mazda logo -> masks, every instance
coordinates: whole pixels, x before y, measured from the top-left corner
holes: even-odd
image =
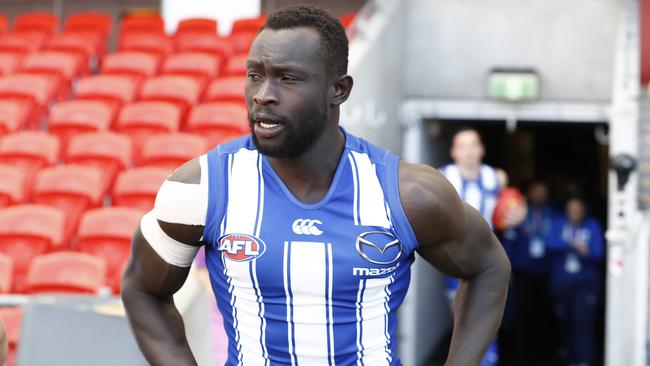
[[[396,237],[390,233],[379,231],[369,231],[361,234],[357,237],[356,244],[356,250],[364,259],[371,263],[381,265],[387,265],[397,262],[402,255],[403,249],[402,245]]]

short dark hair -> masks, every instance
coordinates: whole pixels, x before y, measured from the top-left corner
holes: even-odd
[[[469,126],[460,126],[454,130],[452,137],[452,141],[458,134],[465,132],[474,132],[478,137],[481,144],[483,143],[481,134],[480,133],[476,128]]]
[[[304,27],[315,29],[320,34],[322,59],[326,62],[327,71],[331,73],[335,72],[341,74],[347,73],[348,57],[348,39],[344,28],[340,21],[325,10],[318,7],[307,5],[297,5],[284,7],[269,15],[262,29],[270,29],[277,30]]]

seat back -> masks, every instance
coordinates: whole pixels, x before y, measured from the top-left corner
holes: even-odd
[[[170,133],[168,134],[160,134],[149,137],[144,143],[141,154],[140,164],[146,166],[156,166],[174,169],[180,166],[186,162],[206,152],[208,146],[206,140],[202,137],[198,135],[186,133]]]
[[[37,174],[34,185],[33,194],[34,202],[56,207],[66,213],[66,232],[65,239],[69,239],[76,228],[80,217],[88,209],[99,205],[104,192],[103,182],[101,172],[94,168],[78,165],[60,165],[43,169]]]
[[[187,18],[189,19],[184,19],[179,22],[176,31],[176,35],[188,33],[192,34],[201,33],[216,34],[217,30],[217,24],[218,24],[216,19],[200,18]]]
[[[24,131],[4,136],[0,141],[0,163],[14,166],[19,168],[26,172],[28,182],[31,182],[36,172],[44,167],[55,164],[59,157],[60,151],[60,143],[58,138],[54,135],[41,132],[31,131]]]
[[[65,224],[65,214],[58,209],[42,205],[25,204],[12,206],[0,209],[0,251],[13,259],[14,267],[14,290],[21,291],[27,269],[32,259],[37,255],[46,253],[51,248],[59,248],[63,246],[63,240]]]
[[[206,80],[214,78],[218,75],[222,61],[220,56],[199,52],[184,52],[171,55],[167,57],[160,72],[165,75],[173,75],[188,76],[200,79],[203,83]]]
[[[245,103],[244,89],[246,82],[246,76],[228,76],[218,78],[211,81],[207,88],[203,98],[204,101],[232,101],[241,103]]]
[[[114,276],[119,275],[129,256],[131,247],[131,237],[145,211],[124,207],[107,207],[90,210],[84,214],[79,225],[77,246],[79,250],[104,259],[107,265],[108,274],[107,279],[109,284],[114,280]]]
[[[229,39],[220,36],[216,34],[198,33],[184,33],[175,35],[174,42],[176,52],[199,52],[211,54],[225,58],[229,56],[232,52]]]
[[[246,134],[250,132],[247,109],[244,104],[231,102],[211,102],[198,105],[193,108],[188,117],[186,127],[188,131],[201,135],[208,141],[209,146],[215,146],[229,140]]]
[[[120,106],[124,103],[133,102],[137,95],[140,83],[130,76],[118,75],[95,75],[78,79],[75,90],[75,98],[77,99],[102,101]]]
[[[22,129],[27,125],[33,111],[33,103],[27,101],[13,100],[0,100],[0,136],[12,132]]]
[[[0,164],[0,207],[4,207],[16,204],[21,203],[27,198],[28,191],[27,178],[26,172],[16,167],[8,165]]]
[[[117,177],[113,191],[113,204],[120,206],[125,206],[147,211],[153,208],[157,192],[163,182],[172,172],[170,169],[157,167],[142,167],[135,168],[121,172]]]
[[[203,87],[202,83],[194,78],[186,76],[164,75],[148,79],[143,85],[140,95],[141,100],[160,101],[173,103],[185,110],[198,101]]]
[[[5,294],[10,292],[12,287],[13,279],[13,259],[9,256],[3,253],[0,253],[0,294]]]
[[[52,34],[56,32],[58,27],[58,17],[52,13],[46,12],[27,12],[17,16],[14,20],[14,24],[12,30],[14,32],[38,32],[46,34]]]
[[[25,291],[30,294],[43,293],[63,293],[96,294],[100,290],[106,279],[106,263],[101,259],[85,253],[73,252],[58,252],[37,257],[33,260],[28,271],[25,286]]]
[[[151,77],[157,73],[160,66],[161,58],[160,56],[144,52],[134,51],[124,51],[120,52],[117,52],[106,55],[102,61],[100,68],[100,72],[103,74],[116,74],[142,78]]]
[[[74,100],[70,101],[58,103],[51,109],[48,124],[49,131],[59,136],[64,152],[70,139],[74,136],[82,133],[108,130],[111,126],[116,114],[116,107],[113,105],[98,101]]]

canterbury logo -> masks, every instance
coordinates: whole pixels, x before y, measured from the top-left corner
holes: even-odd
[[[295,234],[302,235],[319,235],[323,234],[323,231],[319,229],[316,225],[320,225],[323,223],[319,220],[305,219],[298,219],[293,222],[292,226],[292,230]]]

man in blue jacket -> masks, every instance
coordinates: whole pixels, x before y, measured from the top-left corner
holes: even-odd
[[[554,221],[547,241],[548,249],[554,254],[551,267],[550,288],[558,318],[567,360],[570,365],[584,366],[593,365],[595,353],[595,331],[597,312],[603,278],[599,267],[604,255],[604,241],[601,227],[595,218],[587,216],[585,202],[579,198],[570,198],[566,205],[566,215]]]
[[[554,348],[553,339],[554,331],[553,326],[554,320],[552,304],[548,294],[548,280],[550,268],[549,256],[546,243],[546,239],[557,214],[548,202],[549,197],[548,186],[544,181],[534,181],[529,185],[527,193],[528,209],[525,221],[519,226],[504,232],[502,241],[510,259],[513,269],[513,276],[511,292],[514,318],[512,323],[515,358],[517,365],[529,365],[533,362],[537,362],[541,365],[546,363]]]

